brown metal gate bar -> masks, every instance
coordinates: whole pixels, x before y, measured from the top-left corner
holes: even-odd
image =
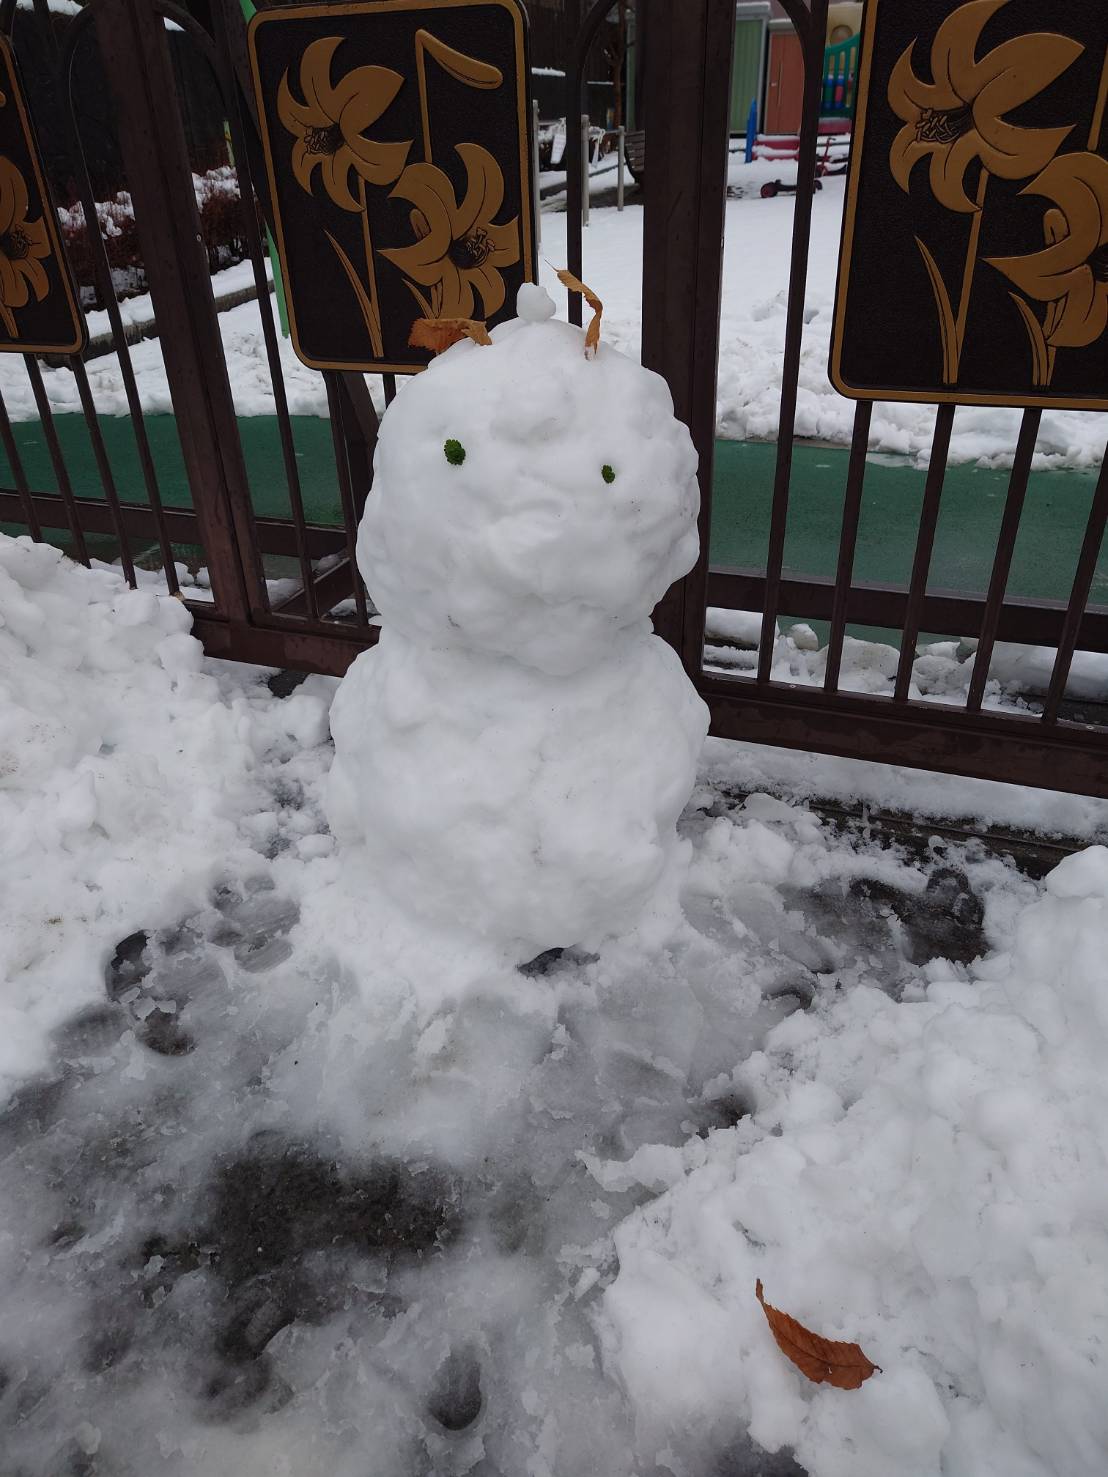
[[[1042,599],[1023,598],[1006,600],[1000,610],[996,639],[1022,645],[1056,648],[1062,635],[1067,603]],[[906,618],[907,591],[896,585],[854,581],[845,596],[845,620],[851,624],[894,630],[902,629]],[[985,598],[954,591],[932,590],[925,594],[921,610],[921,629],[940,635],[963,638],[980,629],[986,608]],[[757,612],[765,590],[763,571],[713,566],[709,573],[708,606]],[[783,605],[795,618],[828,621],[834,617],[835,582],[825,576],[785,577],[780,585]],[[1081,648],[1093,652],[1108,652],[1108,607],[1089,606],[1083,611],[1079,639]]]
[[[34,540],[41,540],[42,532],[38,510],[33,499],[2,395],[0,395],[0,438],[18,490],[18,508],[9,508],[8,515],[4,516],[4,494],[0,493],[0,517],[9,522],[25,522]]]
[[[83,532],[77,512],[74,493],[57,436],[52,413],[37,362],[33,356],[28,354],[23,357],[60,496],[65,508],[68,525],[78,560],[87,567],[89,558]]]
[[[1088,520],[1074,582],[1043,715],[1044,722],[1056,723],[1092,584],[1108,518],[1108,447],[1105,456]]]
[[[805,108],[800,139],[777,458],[767,561],[760,571],[709,568],[708,520],[702,522],[702,559],[679,596],[669,595],[655,625],[678,649],[712,712],[712,731],[724,736],[1089,793],[1108,794],[1108,744],[1104,727],[1067,721],[1060,715],[1066,679],[1078,641],[1087,650],[1108,650],[1108,611],[1088,606],[1108,512],[1108,473],[1103,473],[1094,499],[1070,597],[1066,602],[1007,599],[1006,590],[1040,415],[1029,411],[1021,430],[987,596],[930,590],[928,584],[955,407],[939,408],[908,588],[854,583],[853,574],[871,411],[865,404],[856,408],[834,581],[790,574],[783,567],[819,121],[819,93],[827,9],[825,0],[782,0],[801,40],[806,69]],[[689,420],[702,459],[715,402],[715,354],[706,352],[719,317],[718,279],[702,271],[694,248],[671,249],[670,234],[680,237],[679,219],[696,226],[718,252],[717,218],[666,165],[668,141],[679,136],[687,174],[695,174],[691,161],[712,156],[698,178],[715,175],[716,128],[726,131],[713,104],[726,89],[722,68],[697,70],[704,46],[698,10],[686,32],[673,25],[670,6],[646,4],[648,133],[643,312],[644,361],[665,372],[681,415],[691,363],[711,368],[710,386],[702,378]],[[997,639],[1058,648],[1052,684],[1041,716],[982,709],[989,660]],[[982,638],[965,706],[910,697],[917,637],[922,630]],[[697,617],[704,603],[762,613],[756,677],[705,671]],[[892,695],[877,698],[840,689],[844,637],[849,622],[898,629],[904,634]],[[797,617],[831,619],[826,671],[821,686],[802,686],[772,677],[778,613],[784,607]],[[658,303],[677,304],[691,320],[676,349],[653,358],[647,346],[661,342],[674,325]],[[700,155],[691,143],[691,120],[705,120]],[[662,136],[648,125],[651,117],[664,120]],[[703,504],[707,507],[711,488],[702,477]],[[663,618],[681,605],[677,622]]]
[[[1019,433],[984,613],[981,621],[979,643],[967,696],[967,710],[980,711],[998,629],[1042,415],[1041,409],[1033,408],[1024,412]]]
[[[214,7],[215,37],[170,0],[139,0],[128,8],[97,0],[67,23],[64,46],[57,43],[47,0],[34,0],[34,18],[50,58],[84,215],[95,281],[108,313],[149,506],[121,501],[84,365],[76,355],[62,360],[74,377],[104,499],[79,495],[68,472],[38,363],[28,357],[27,369],[58,491],[32,489],[4,408],[0,404],[0,439],[9,458],[15,489],[0,489],[0,515],[23,524],[35,539],[46,529],[66,528],[76,556],[87,561],[86,532],[112,535],[128,582],[135,583],[134,542],[156,538],[169,590],[179,591],[172,542],[201,546],[209,567],[214,602],[192,602],[195,615],[206,625],[229,620],[234,627],[271,622],[280,630],[309,623],[329,637],[336,622],[323,622],[324,614],[356,590],[351,560],[333,561],[336,547],[350,548],[369,483],[378,421],[362,376],[340,375],[330,388],[332,424],[339,430],[335,460],[346,529],[333,530],[307,524],[260,233],[254,209],[257,149],[250,95],[236,86],[236,46],[241,51],[243,20],[237,4]],[[254,519],[205,260],[200,268],[198,222],[165,35],[165,20],[171,20],[209,65],[229,121],[250,256],[272,386],[291,517]],[[121,102],[121,144],[128,176],[140,176],[132,195],[144,256],[153,264],[148,280],[194,506],[189,510],[164,508],[76,114],[72,85],[78,50],[98,25],[105,70]],[[301,587],[273,609],[261,566],[262,555],[296,557]],[[356,625],[362,646],[377,639],[360,590]],[[2,0],[0,26],[10,31],[17,15],[14,0]],[[337,662],[330,640],[319,648],[319,661]],[[331,559],[326,573],[316,574],[312,559]],[[157,96],[158,115],[139,128]],[[348,646],[344,642],[339,671],[350,661]],[[129,85],[141,74],[146,86]],[[235,646],[221,635],[221,648]]]
[[[151,296],[160,329],[166,372],[180,431],[180,439],[217,603],[228,618],[245,623],[267,607],[253,526],[249,492],[201,232],[185,138],[178,108],[163,19],[141,0],[97,0],[92,9],[102,59],[116,109],[123,162],[132,196]]]
[[[925,486],[912,570],[910,578],[899,662],[894,685],[894,700],[901,703],[907,701],[916,651],[916,644],[921,628],[922,605],[929,575],[954,419],[954,405],[942,404],[938,410]]]
[[[1108,608],[1088,605],[1108,516],[1108,470],[1096,486],[1068,599],[1053,602],[1009,597],[1007,590],[1041,416],[1029,409],[1021,426],[986,593],[929,589],[954,408],[939,410],[907,587],[854,581],[854,572],[872,407],[856,407],[833,579],[797,575],[785,567],[808,255],[810,247],[827,0],[783,0],[801,41],[806,73],[784,348],[779,432],[766,562],[756,570],[711,567],[709,548],[733,15],[731,0],[642,0],[638,8],[650,160],[644,224],[643,362],[663,373],[700,456],[702,554],[695,571],[668,594],[655,614],[656,628],[673,644],[712,710],[713,731],[724,736],[1108,795],[1106,728],[1067,719],[1066,685],[1076,650],[1108,652]],[[0,489],[0,514],[40,536],[43,528],[69,528],[77,554],[88,559],[84,533],[112,533],[130,577],[136,541],[156,537],[170,588],[174,588],[173,543],[201,544],[210,566],[215,605],[192,604],[196,630],[212,655],[339,673],[378,636],[354,561],[357,522],[369,488],[377,419],[362,375],[326,376],[342,523],[328,528],[307,522],[258,221],[249,214],[255,196],[267,211],[238,0],[213,0],[214,35],[169,0],[93,0],[74,21],[57,64],[96,275],[115,338],[149,506],[122,502],[113,479],[83,364],[72,364],[104,497],[82,496],[68,475],[38,364],[26,362],[58,490],[31,488],[2,402],[0,433],[15,486]],[[289,517],[255,516],[205,259],[196,239],[198,220],[163,18],[175,19],[212,67],[229,119],[280,438]],[[116,100],[122,141],[194,507],[164,508],[72,106],[75,47],[94,25]],[[985,706],[989,668],[998,641],[1053,648],[1057,655],[1042,713],[999,712]],[[919,632],[980,638],[964,703],[936,703],[911,694]],[[843,651],[852,622],[903,633],[891,695],[876,698],[842,689]],[[761,613],[756,673],[749,677],[704,669],[704,630],[707,605]],[[774,650],[780,611],[830,622],[825,671],[810,687],[774,678]],[[566,113],[577,118],[589,54],[609,6],[594,0],[571,41]],[[568,264],[587,280],[581,231],[582,160],[568,150]],[[300,587],[281,600],[270,599],[262,556],[294,559]],[[47,0],[34,0],[35,24],[51,27]],[[1,0],[0,26],[12,26],[15,0]],[[385,403],[395,396],[395,380],[384,376]],[[580,322],[581,299],[572,295],[569,315]]]
[[[699,673],[702,659],[710,532],[724,220],[728,158],[728,116],[735,9],[729,0],[689,0],[677,7],[664,0],[645,0],[647,117],[658,121],[649,136],[649,172],[644,228],[642,362],[666,377],[677,416],[688,424],[699,459],[701,558],[693,572],[671,590],[654,613],[655,629],[678,650],[688,671]]]
[[[856,552],[872,407],[871,402],[859,402],[856,408],[844,498],[844,504],[824,682],[825,690],[834,691],[838,687],[846,628],[849,596]],[[779,580],[777,593],[780,599],[781,585]]]
[[[126,333],[119,307],[96,207],[95,197],[75,117],[73,97],[73,73],[77,46],[92,16],[86,12],[72,25],[64,50],[58,51],[51,32],[51,50],[57,65],[57,83],[63,103],[61,110],[67,124],[71,154],[86,224],[86,233],[92,255],[94,274],[107,314],[121,373],[146,494],[154,517],[155,531],[163,568],[170,593],[178,593],[179,587],[175,562],[166,524],[160,489],[145,425]]]
[[[277,333],[256,209],[253,172],[244,129],[238,89],[223,63],[227,48],[216,46],[199,25],[188,15],[186,28],[198,43],[210,49],[210,61],[226,106],[244,213],[247,244],[254,280],[274,398],[281,450],[302,585],[308,615],[315,620],[319,615],[311,559],[308,551],[305,513],[278,344]],[[185,23],[178,6],[159,6],[163,14],[173,13],[179,24]],[[222,12],[218,5],[212,8],[218,36],[221,40]]]
[[[798,176],[791,249],[790,284],[783,362],[783,386],[780,409],[777,458],[757,678],[761,685],[770,680],[775,641],[788,514],[800,364],[804,323],[803,313],[810,245],[822,81],[822,63],[828,0],[813,0],[810,13],[798,0],[782,0],[799,36],[804,59],[804,108],[797,160]],[[713,381],[713,409],[716,389]]]

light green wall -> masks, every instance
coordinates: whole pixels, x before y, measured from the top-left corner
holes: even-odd
[[[730,128],[735,132],[744,132],[751,102],[757,98],[761,107],[761,100],[758,95],[762,56],[765,37],[765,22],[761,19],[740,19],[736,21],[732,71]]]

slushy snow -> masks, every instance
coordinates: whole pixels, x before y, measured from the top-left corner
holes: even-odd
[[[640,1442],[691,1447],[740,1425],[771,1451],[786,1443],[806,1469],[823,1477],[926,1477],[940,1473],[1018,1473],[1022,1477],[1081,1477],[1102,1469],[1108,1449],[1108,1415],[1100,1366],[1108,1315],[1108,1086],[1108,997],[1100,958],[1108,932],[1108,848],[1099,845],[1066,860],[1048,877],[1043,894],[1018,913],[1007,945],[963,971],[936,959],[908,999],[863,978],[827,996],[822,1011],[792,1015],[730,1078],[750,1107],[750,1119],[659,1164],[656,1153],[618,1180],[667,1190],[615,1230],[619,1272],[604,1299],[609,1352],[637,1411]],[[774,1301],[829,1337],[857,1340],[883,1371],[854,1395],[808,1386],[779,1358],[751,1289],[760,1277]],[[716,822],[722,849],[742,846],[732,827]]]
[[[491,346],[462,341],[446,351],[396,399],[381,427],[374,481],[358,535],[358,566],[384,623],[379,645],[359,655],[342,684],[331,712],[336,753],[327,813],[338,837],[364,843],[350,864],[368,861],[376,879],[416,910],[469,927],[526,959],[553,947],[592,946],[632,924],[676,858],[676,821],[691,792],[708,714],[671,649],[651,632],[649,613],[671,584],[693,566],[698,553],[696,454],[663,380],[606,345],[586,358],[582,330],[551,319],[555,306],[542,289],[521,289],[518,317],[493,330]]]
[[[1108,1337],[1108,1026],[1103,965],[1108,939],[1108,803],[711,741],[680,825],[669,902],[595,947],[518,968],[502,949],[397,902],[339,854],[323,818],[331,683],[315,677],[280,699],[260,671],[204,660],[181,603],[21,540],[0,539],[0,898],[0,1472],[30,1477],[730,1477],[1088,1477],[1104,1468],[1103,1348]],[[753,1291],[760,1275],[768,1299],[828,1336],[856,1339],[883,1370],[854,1393],[808,1385],[774,1346]],[[1089,844],[1039,881],[974,842],[929,835],[928,813],[1079,835]],[[820,819],[804,796],[852,796],[922,816],[912,852]],[[429,837],[441,792],[429,792],[423,824]]]

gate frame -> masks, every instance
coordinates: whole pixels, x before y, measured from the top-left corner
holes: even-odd
[[[819,131],[828,0],[781,0],[803,46],[806,96],[799,145],[780,415],[768,555],[764,572],[710,567],[709,546],[722,270],[730,53],[731,0],[646,0],[646,117],[666,117],[668,127],[650,132],[644,230],[643,363],[664,375],[700,456],[700,556],[691,573],[671,589],[655,613],[655,628],[676,650],[711,713],[711,732],[717,736],[1077,793],[1108,796],[1108,729],[1062,719],[1059,712],[1075,647],[1108,652],[1108,610],[1087,608],[1108,515],[1108,455],[1101,470],[1068,603],[1003,599],[1041,411],[1027,410],[1010,484],[1008,503],[987,598],[926,590],[954,407],[940,407],[909,588],[855,585],[852,574],[871,413],[869,403],[857,404],[835,582],[784,573],[784,557]],[[988,658],[998,637],[1054,647],[1058,654],[1042,717],[981,710]],[[964,706],[908,698],[917,633],[944,629],[954,636],[980,632],[983,651]],[[842,692],[837,684],[847,621],[903,628],[902,653],[893,697]],[[772,678],[773,647],[783,594],[797,616],[831,616],[827,679],[822,687],[777,681]],[[756,677],[706,671],[703,660],[705,613],[708,604],[763,612]],[[581,194],[569,184],[569,206]],[[570,217],[570,260],[576,222]]]
[[[827,0],[782,0],[803,46],[806,72],[783,358],[783,381],[768,553],[763,569],[712,567],[709,558],[734,9],[730,0],[636,0],[643,104],[651,130],[644,224],[642,362],[663,375],[699,454],[701,553],[693,570],[667,593],[655,612],[655,628],[674,648],[711,711],[713,733],[731,738],[1094,795],[1108,795],[1108,729],[1063,716],[1066,683],[1075,649],[1108,652],[1108,608],[1087,605],[1108,518],[1108,456],[1094,493],[1068,601],[1005,598],[1041,411],[1025,410],[987,594],[927,590],[954,407],[940,407],[908,587],[855,583],[853,572],[872,406],[856,405],[835,579],[794,574],[784,564],[822,85]],[[24,355],[59,491],[44,493],[29,485],[1,400],[0,433],[16,487],[0,489],[0,519],[71,530],[78,558],[89,563],[83,532],[115,534],[127,579],[137,582],[129,539],[157,537],[169,590],[177,592],[172,543],[203,543],[216,604],[187,601],[209,655],[339,675],[377,638],[354,561],[356,524],[369,489],[378,418],[361,374],[324,373],[344,518],[340,527],[305,523],[258,224],[249,211],[247,230],[277,410],[292,517],[261,517],[254,511],[195,200],[165,26],[174,19],[208,57],[227,108],[243,198],[267,208],[245,44],[245,24],[238,0],[212,0],[213,34],[172,0],[95,0],[76,20],[57,69],[64,90],[79,28],[95,27],[120,123],[121,143],[193,500],[192,509],[163,507],[79,139],[75,152],[98,283],[103,283],[147,491],[146,504],[119,501],[81,356],[69,356],[103,485],[103,498],[74,494],[35,357]],[[1058,653],[1041,716],[983,709],[990,656],[998,639],[1051,648]],[[934,703],[909,696],[919,631],[980,637],[965,704]],[[839,688],[847,622],[903,630],[902,648],[892,697],[863,695]],[[778,613],[784,605],[796,617],[831,621],[823,686],[775,680],[772,668]],[[722,674],[703,665],[707,606],[763,612],[756,676]],[[567,117],[581,115],[587,55],[613,0],[568,0]],[[582,159],[572,148],[567,159],[567,264],[582,277]],[[263,553],[298,558],[303,586],[285,599],[271,599],[262,568]],[[16,0],[0,0],[0,28],[11,31]],[[337,603],[352,595],[354,618],[326,619]],[[49,0],[33,0],[36,22],[50,28]],[[581,295],[570,294],[570,320],[582,321]],[[67,90],[60,100],[76,133]],[[386,403],[396,383],[384,376]]]

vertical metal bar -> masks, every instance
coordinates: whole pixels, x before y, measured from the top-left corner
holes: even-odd
[[[132,589],[137,587],[134,563],[113,473],[104,442],[84,363],[74,355],[72,366],[100,480],[111,514],[120,548],[120,556],[125,578]]]
[[[579,149],[572,146],[569,121],[567,115],[564,159],[567,179],[566,196],[567,265],[570,273],[580,279],[583,269],[583,208],[582,191],[585,174]],[[583,302],[581,293],[569,291],[568,296],[567,318],[570,323],[581,326],[583,321]],[[570,99],[574,97],[571,66]]]
[[[128,345],[97,213],[95,199],[72,99],[72,69],[80,34],[72,27],[69,42],[59,61],[58,80],[62,111],[67,128],[80,198],[85,218],[86,234],[93,260],[94,273],[108,316],[125,392],[138,456],[148,501],[152,512],[167,585],[171,595],[179,591],[179,582],[153,458]]]
[[[242,209],[245,220],[247,245],[252,267],[274,399],[283,463],[296,544],[298,561],[308,614],[313,620],[318,617],[313,568],[308,552],[307,531],[302,492],[267,273],[257,214],[252,170],[235,79],[225,71],[221,80],[228,117]],[[212,7],[217,45],[222,63],[230,55],[222,6],[217,4]]]
[[[1042,414],[1042,409],[1032,408],[1024,412],[1014,458],[982,622],[976,655],[967,697],[967,710],[980,710],[1003,605]]]
[[[1108,518],[1108,448],[1095,491],[1065,617],[1050,685],[1042,716],[1045,722],[1055,723],[1064,695],[1083,616],[1088,602]]]
[[[42,540],[42,530],[34,505],[28,481],[12,430],[10,421],[2,395],[0,395],[0,438],[12,472],[24,511],[24,518],[32,537],[36,542]]]
[[[581,122],[582,176],[582,225],[589,226],[590,202],[591,164],[589,150],[590,119],[587,113],[582,115]]]
[[[583,18],[581,0],[565,0],[567,74],[566,83],[565,131],[567,265],[570,273],[580,278],[583,270],[583,248],[582,231],[586,209],[584,193],[588,185],[588,167],[582,151],[573,143],[571,119],[587,115],[585,69],[592,43],[610,7],[610,0],[594,0]],[[568,320],[579,327],[583,320],[583,302],[581,293],[570,291],[568,295]]]
[[[341,399],[332,372],[324,372],[342,510],[346,546],[352,574],[355,604],[361,625],[368,625],[368,610],[364,587],[358,570],[356,549],[358,522],[349,463],[347,442],[343,431]]]
[[[907,700],[915,656],[916,641],[919,634],[923,601],[925,596],[944,482],[955,409],[954,404],[946,403],[938,408],[929,466],[926,481],[912,572],[909,585],[900,657],[894,687],[894,700],[901,703]]]
[[[392,374],[384,374],[382,377],[386,408],[391,404],[396,395],[396,376]]]
[[[618,129],[617,197],[617,211],[622,212],[624,208],[625,184],[625,164],[626,130],[625,126],[621,124]]]
[[[336,382],[342,409],[343,432],[346,441],[352,488],[356,512],[360,518],[372,483],[373,473],[373,461],[379,430],[379,422],[363,376],[343,371]]]
[[[856,409],[845,491],[843,514],[824,682],[825,691],[836,691],[839,681],[850,588],[853,575],[873,402],[859,400]]]
[[[538,275],[538,255],[541,251],[541,203],[540,180],[540,157],[539,136],[540,120],[538,99],[532,99],[532,146],[531,150],[532,166],[532,182],[536,263],[535,268],[537,281]]]
[[[245,466],[191,178],[191,170],[162,18],[143,0],[96,0],[93,11],[101,57],[119,122],[119,139],[128,186],[134,200],[136,220],[189,482],[218,608],[234,621],[245,623],[268,606]]]
[[[257,132],[258,123],[246,41],[246,18],[239,0],[213,0],[221,45],[215,47],[215,64],[223,68],[225,95],[233,93],[238,105],[240,132],[253,192],[267,220],[272,224],[272,210]],[[361,506],[372,480],[372,459],[380,424],[363,374],[355,371],[338,372],[336,382],[344,409],[343,425],[355,496]],[[309,600],[284,601],[282,608],[306,609]],[[395,377],[389,376],[389,383],[395,393]],[[312,600],[319,601],[313,592]]]
[[[68,523],[78,560],[87,567],[90,562],[73,490],[55,427],[52,413],[37,363],[31,354],[23,356],[59,491],[64,504]]]
[[[132,408],[141,465],[157,529],[168,587],[175,594],[179,588],[152,462],[141,417],[128,348],[119,313],[80,135],[73,112],[70,79],[73,51],[79,36],[75,29],[69,46],[64,53],[59,46],[47,4],[35,0],[35,17],[53,69],[53,80],[77,178],[93,266],[113,331],[123,379]],[[120,546],[121,561],[129,585],[136,586],[133,559],[116,486],[100,428],[83,361],[75,357],[73,369],[105,497],[109,505]]]
[[[667,379],[677,416],[688,424],[698,456],[700,557],[693,571],[669,590],[654,612],[655,630],[674,646],[691,676],[698,677],[702,669],[705,610],[708,577],[722,267],[734,13],[733,0],[686,0],[679,8],[667,0],[646,0],[648,44],[645,108],[653,123],[649,138],[649,184],[646,191],[644,224],[642,362]]]
[[[804,305],[810,243],[822,82],[822,65],[826,31],[828,0],[814,0],[801,39],[804,58],[804,105],[797,164],[798,181],[795,199],[786,330],[782,369],[782,388],[775,476],[757,678],[761,684],[770,680],[787,527],[797,396],[804,323]]]

